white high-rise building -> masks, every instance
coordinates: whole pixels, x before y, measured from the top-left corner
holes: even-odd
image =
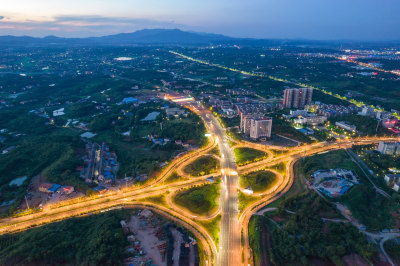
[[[251,119],[250,136],[250,138],[254,139],[265,138],[269,138],[271,137],[272,125],[272,118],[268,117],[264,117],[260,118],[257,118]]]
[[[252,115],[247,115],[241,114],[240,130],[245,134],[250,134],[251,120],[255,117]]]

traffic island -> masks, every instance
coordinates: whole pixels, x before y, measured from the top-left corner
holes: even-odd
[[[268,155],[267,153],[261,150],[245,147],[234,148],[234,153],[237,165],[239,166],[243,166],[251,163],[265,159],[269,156]]]
[[[213,214],[217,211],[219,206],[218,201],[220,193],[220,189],[219,182],[215,182],[217,183],[197,186],[187,189],[181,191],[176,193],[173,198],[173,203],[183,208],[190,213],[195,215],[204,216],[208,216]]]
[[[218,171],[219,167],[219,160],[213,156],[209,155],[205,155],[200,157],[184,167],[183,171],[187,174],[192,175],[190,176],[198,177],[215,173]]]
[[[240,180],[239,181],[241,188],[243,188],[243,192],[248,191],[247,194],[260,193],[262,193],[273,187],[273,186],[277,184],[278,179],[277,175],[273,172],[266,170],[261,170],[259,171],[251,172],[240,176]]]

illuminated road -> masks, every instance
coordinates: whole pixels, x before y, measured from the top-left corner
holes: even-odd
[[[213,63],[187,56],[183,54],[173,51],[168,51],[171,53],[187,60],[201,64],[226,70],[243,74],[244,75],[263,78],[267,78],[275,81],[282,82],[286,84],[290,84],[301,87],[310,87],[323,93],[358,106],[367,106],[369,105],[365,103],[354,99],[348,99],[345,97],[338,94],[333,93],[324,89],[316,87],[311,85],[285,79],[269,75],[264,75],[252,72],[242,70]],[[400,76],[400,73],[393,71],[389,71],[381,69],[375,69],[380,71],[387,72]],[[399,116],[395,111],[391,114],[398,118]],[[360,62],[354,62],[352,63],[364,64]],[[373,68],[373,66],[368,65],[368,67]],[[344,59],[338,58],[336,58],[342,60]],[[375,109],[373,106],[369,106]]]
[[[217,263],[222,266],[229,265],[240,265],[241,261],[241,255],[240,248],[241,244],[240,235],[240,227],[238,219],[238,176],[233,154],[228,144],[225,131],[221,126],[221,125],[215,117],[212,117],[213,129],[213,133],[218,137],[221,156],[221,172],[223,171],[221,178],[222,179],[221,184],[222,184],[220,201],[221,215],[220,240],[219,253]]]
[[[0,220],[0,234],[24,230],[31,227],[66,219],[70,217],[105,211],[121,206],[125,208],[136,206],[156,209],[162,214],[180,223],[194,233],[204,247],[205,253],[205,259],[209,265],[242,265],[242,250],[245,260],[244,265],[252,264],[248,238],[248,223],[252,215],[261,208],[277,199],[290,189],[294,178],[293,163],[301,157],[332,150],[351,147],[352,145],[376,143],[380,140],[393,140],[389,138],[375,138],[345,140],[340,142],[326,142],[298,147],[290,150],[283,148],[268,146],[268,148],[286,150],[287,152],[274,157],[270,152],[267,159],[237,168],[234,159],[231,149],[228,145],[226,133],[216,118],[207,110],[200,106],[193,103],[185,105],[202,117],[209,131],[213,134],[208,145],[201,149],[192,152],[172,161],[159,176],[149,183],[139,187],[130,187],[93,197],[87,197],[71,201],[64,201],[60,204],[46,207],[40,212],[18,217],[5,218]],[[164,183],[167,177],[175,171],[180,171],[186,165],[195,159],[206,154],[216,147],[218,143],[221,156],[221,194],[219,211],[205,217],[198,217],[189,211],[173,204],[171,196],[177,191],[196,185],[205,184],[207,176],[195,177],[186,176],[187,180],[179,181],[169,184]],[[239,216],[238,205],[238,172],[242,174],[271,166],[281,162],[287,162],[285,175],[278,175],[278,184],[268,191],[259,195],[260,199],[247,206]],[[219,250],[218,250],[210,233],[195,220],[208,220],[214,218],[219,213],[221,214],[220,237]],[[239,142],[238,147],[250,147],[265,150],[265,146],[246,142]],[[166,195],[164,204],[152,202],[147,198],[162,195]],[[243,232],[243,246],[241,246],[241,232]]]

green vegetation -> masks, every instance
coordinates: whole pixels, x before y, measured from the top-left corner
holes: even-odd
[[[391,228],[394,224],[396,219],[395,216],[399,209],[399,203],[391,199],[386,198],[380,194],[375,192],[371,184],[366,178],[362,171],[350,158],[344,150],[338,150],[323,154],[319,154],[302,159],[296,169],[298,174],[307,178],[317,169],[323,169],[342,168],[351,170],[361,178],[362,184],[354,186],[345,194],[339,198],[337,200],[345,204],[350,210],[355,218],[361,223],[367,226],[367,229],[373,229],[380,230],[386,228]]]
[[[219,243],[220,226],[221,216],[220,214],[211,220],[198,220],[197,222],[203,226],[210,234],[213,238],[216,245],[217,247]]]
[[[261,160],[267,157],[267,153],[263,151],[251,148],[243,147],[241,148],[236,148],[234,149],[234,153],[236,160],[236,162],[238,166],[242,166],[254,162]]]
[[[305,176],[303,177],[309,178],[313,172],[319,169],[325,169],[342,168],[346,169],[351,170],[355,173],[361,178],[365,178],[360,168],[352,161],[348,155],[345,150],[341,149],[341,150],[332,151],[327,153],[314,155],[301,159],[301,163],[298,167],[299,174]]]
[[[97,133],[95,140],[99,142],[107,142],[110,146],[110,148],[116,151],[120,164],[118,176],[136,176],[145,173],[155,176],[160,170],[159,163],[167,161],[183,150],[183,147],[175,144],[174,140],[180,140],[194,145],[201,146],[206,145],[208,139],[204,136],[205,128],[201,119],[195,114],[189,111],[188,117],[180,119],[171,118],[167,118],[165,112],[162,108],[162,104],[158,103],[148,103],[135,107],[125,108],[124,111],[130,115],[121,116],[121,107],[115,107],[110,112],[95,117],[91,122],[89,126],[92,131]],[[166,138],[170,140],[166,145],[157,145],[146,139],[150,136],[157,138]],[[148,114],[155,111],[161,113],[154,121],[141,121]],[[130,137],[123,136],[122,133],[130,131]]]
[[[361,223],[367,226],[367,229],[380,230],[387,228],[392,228],[395,224],[395,214],[400,210],[400,205],[392,200],[385,197],[378,193],[370,186],[363,184],[354,187],[347,193],[340,198],[340,201],[344,203],[349,209],[354,217]],[[399,220],[398,216],[396,219]]]
[[[395,168],[400,169],[400,156],[386,155],[379,152],[375,150],[375,146],[371,147],[372,146],[368,146],[364,147],[362,146],[360,147],[353,148],[353,151],[360,155],[363,161],[367,164],[370,169],[374,171],[374,174],[382,178],[387,173],[389,168]]]
[[[280,150],[272,149],[270,150],[274,156],[279,156],[289,153],[289,150]]]
[[[238,133],[238,130],[234,128],[230,128],[229,130],[228,128],[226,132],[233,140],[238,141],[244,140],[243,139],[242,135],[239,131]],[[231,146],[232,146],[231,142],[230,145]]]
[[[272,172],[264,170],[260,170],[260,171],[251,172],[247,174],[240,176],[240,186],[243,188],[247,188],[245,187],[251,186],[251,187],[255,193],[263,192],[273,187],[277,182],[277,176]]]
[[[321,218],[328,214],[334,217],[338,215],[334,208],[325,202],[317,194],[308,192],[287,199],[281,203],[277,212],[273,213],[267,213],[266,216],[253,216],[250,222],[249,227],[250,244],[254,252],[254,260],[257,265],[263,265],[271,263],[273,265],[295,264],[299,263],[305,265],[310,264],[309,259],[318,258],[323,261],[331,261],[337,265],[343,264],[341,257],[354,253],[359,255],[369,262],[376,252],[375,247],[367,241],[366,237],[359,232],[354,226],[345,223],[323,222]],[[294,210],[294,214],[285,212],[285,209]]]
[[[232,127],[239,126],[240,122],[240,116],[236,116],[232,118],[225,117],[223,116],[219,116],[219,117],[223,124],[225,128],[227,128]]]
[[[42,173],[45,178],[50,182],[55,182],[64,185],[72,185],[77,189],[84,192],[90,191],[88,186],[81,180],[75,168],[79,163],[79,156],[76,150],[84,144],[78,138],[71,136],[51,135],[46,137],[37,137],[24,141],[13,150],[6,154],[0,157],[0,169],[1,173],[0,184],[0,202],[9,201],[15,199],[15,203],[9,209],[9,214],[13,214],[16,209],[19,205],[25,194],[28,185],[32,177]],[[13,186],[9,187],[9,183],[13,178],[27,176],[27,180],[19,187]]]
[[[205,155],[207,156],[202,156],[194,161],[188,165],[184,167],[184,172],[193,176],[202,176],[214,173],[216,173],[219,167],[219,160],[218,160],[212,156],[209,156]]]
[[[196,186],[182,191],[178,192],[173,198],[174,203],[185,208],[191,212],[195,214],[202,215],[209,215],[215,212],[218,208],[218,201],[220,193],[220,187],[219,182],[212,184],[208,184],[200,186]]]
[[[144,198],[139,200],[139,201],[144,202],[149,202],[153,203],[166,207],[168,207],[165,196],[165,194],[160,195],[154,196]]]
[[[260,197],[259,197],[247,195],[244,193],[240,191],[238,193],[238,198],[239,202],[238,207],[240,213],[248,206],[253,203],[262,198]]]
[[[334,119],[330,122],[333,124],[338,121],[344,121],[348,123],[356,126],[356,130],[360,132],[364,135],[372,136],[373,135],[390,135],[393,133],[392,132],[382,127],[381,125],[378,127],[378,131],[376,131],[378,122],[374,118],[366,116],[362,116],[355,114],[351,114],[353,115],[349,115],[342,117]]]
[[[283,176],[287,175],[286,174],[286,168],[287,162],[281,162],[272,166],[271,166],[267,168],[270,169],[274,170],[278,172]]]
[[[289,190],[278,199],[271,203],[264,208],[277,207],[280,205],[282,201],[284,201],[289,197],[291,197],[297,195],[306,191],[307,185],[305,184],[305,180],[303,176],[299,176],[299,171],[297,170],[301,162],[297,161],[294,166],[294,173],[295,175],[293,183]]]
[[[120,224],[120,220],[124,219],[124,212],[118,211],[112,211],[105,213],[82,218],[74,218],[36,228],[20,233],[0,236],[0,264],[5,265],[118,265],[123,263],[125,248],[128,244],[126,237]]]
[[[393,239],[394,240],[389,240],[384,243],[384,246],[385,250],[394,262],[396,266],[399,262],[400,264],[400,244],[399,240]]]
[[[312,141],[309,137],[303,134],[299,131],[294,128],[290,123],[286,121],[281,117],[280,118],[278,114],[273,117],[273,121],[272,134],[279,135],[301,142],[306,143],[311,143]]]
[[[186,178],[179,176],[175,170],[170,176],[165,179],[164,184],[169,184],[180,181],[186,180]]]
[[[218,145],[217,143],[216,147],[211,150],[210,153],[211,154],[215,155],[220,157],[221,155],[220,154],[220,150],[218,146]]]

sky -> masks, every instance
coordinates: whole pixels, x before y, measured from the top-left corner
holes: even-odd
[[[125,33],[147,28],[178,28],[184,30],[222,34],[234,37],[239,37],[293,39],[298,38],[320,40],[400,40],[400,0],[199,0],[61,0],[1,0],[0,9],[0,35],[25,35],[41,37],[51,35],[66,37],[77,37],[100,36],[119,33]]]

